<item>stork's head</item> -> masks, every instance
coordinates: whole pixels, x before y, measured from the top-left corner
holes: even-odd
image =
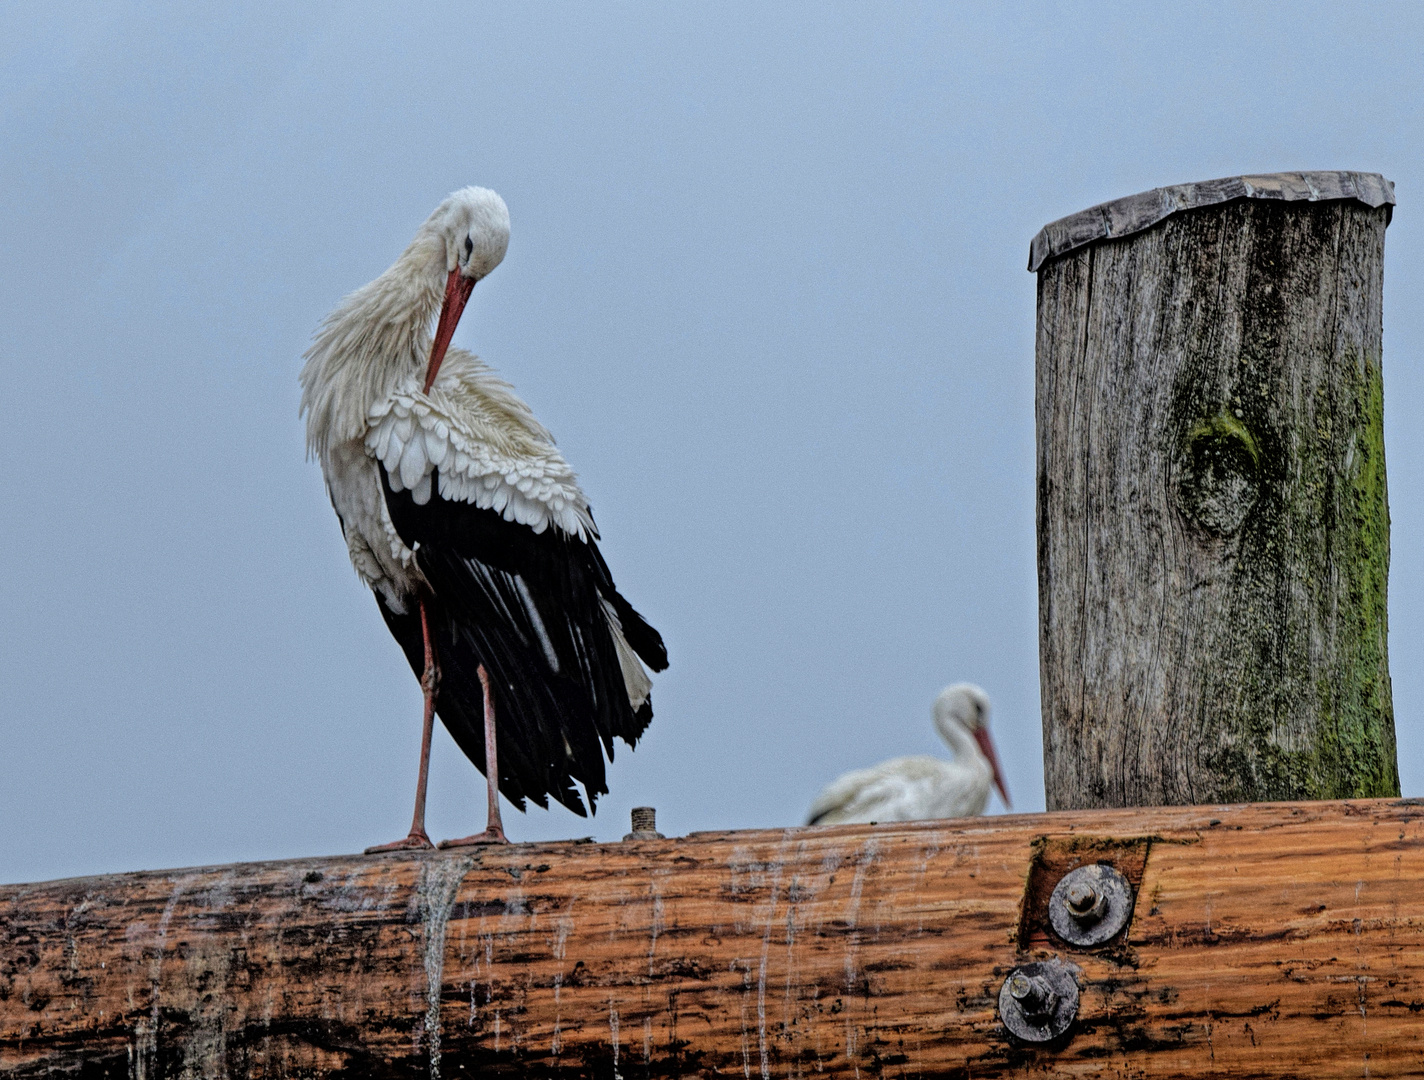
[[[458,190],[445,199],[427,220],[426,227],[436,233],[444,243],[447,273],[458,270],[461,276],[477,281],[487,275],[502,261],[508,246],[510,222],[507,206],[499,195],[490,189],[472,186]]]
[[[499,195],[489,189],[471,186],[455,191],[433,212],[424,227],[444,245],[447,278],[445,294],[427,369],[424,390],[429,391],[475,283],[493,270],[502,260],[507,250],[510,227],[508,209]]]
[[[992,770],[993,781],[1007,808],[1010,804],[996,752],[989,733],[988,723],[990,704],[986,692],[975,684],[960,683],[948,687],[939,694],[934,705],[934,722],[942,737],[953,746],[955,738],[950,725],[961,728],[972,736]]]

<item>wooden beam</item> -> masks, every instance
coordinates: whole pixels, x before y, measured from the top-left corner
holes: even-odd
[[[99,877],[0,888],[0,1072],[9,1077],[113,1077],[793,1076],[1336,1076],[1418,1074],[1424,1046],[1424,801],[1370,801],[1084,812],[867,827],[798,828],[610,844],[532,844],[470,852],[338,857]],[[1128,930],[1096,951],[1073,950],[1052,934],[1045,913],[1052,886],[1074,864],[1113,863],[1137,890]],[[1082,1001],[1069,1033],[1049,1045],[1027,1045],[1008,1036],[997,1015],[999,989],[1017,964],[1053,957],[1076,966]]]
[[[1234,178],[1150,192],[1095,208],[1046,227],[1039,239],[1036,395],[1041,676],[1047,805],[1050,809],[1397,795],[1399,790],[1386,636],[1389,531],[1383,435],[1381,276],[1393,185],[1376,174],[1321,172]]]

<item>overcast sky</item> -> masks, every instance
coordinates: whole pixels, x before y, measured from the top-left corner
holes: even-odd
[[[0,661],[0,881],[350,851],[402,835],[409,819],[419,735],[420,689],[350,566],[316,465],[305,461],[296,377],[311,331],[340,297],[385,269],[444,194],[472,182],[501,192],[514,222],[508,258],[477,291],[455,338],[504,372],[556,436],[592,499],[619,587],[667,637],[673,667],[655,683],[655,723],[635,754],[621,748],[596,819],[536,810],[505,818],[514,839],[623,834],[631,805],[655,804],[663,832],[799,823],[817,788],[840,771],[903,753],[944,753],[929,723],[933,695],[960,678],[986,686],[1016,808],[1042,809],[1033,513],[1033,277],[1025,269],[1028,240],[1050,219],[1161,184],[1288,169],[1379,170],[1398,185],[1385,266],[1386,427],[1393,530],[1391,657],[1404,793],[1424,794],[1423,372],[1424,9],[1417,5],[870,5],[254,6],[15,3],[0,7],[0,355],[5,377]],[[441,731],[434,750],[429,826],[437,838],[483,827],[483,781]]]

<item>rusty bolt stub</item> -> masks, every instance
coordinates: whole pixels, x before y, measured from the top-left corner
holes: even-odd
[[[1049,919],[1055,935],[1071,945],[1086,948],[1103,944],[1119,934],[1130,921],[1134,900],[1131,885],[1117,870],[1107,864],[1093,864],[1080,867],[1065,875],[1055,887],[1049,901]]]
[[[1080,923],[1089,924],[1099,922],[1107,909],[1107,899],[1094,887],[1094,883],[1085,879],[1074,882],[1066,889],[1064,898],[1069,914]]]
[[[1047,1042],[1064,1034],[1071,1026],[1076,1016],[1079,1000],[1075,969],[1056,959],[1026,964],[1017,968],[1005,979],[999,994],[999,1017],[1011,1034],[1024,1041],[1035,1043]]]
[[[631,827],[632,831],[624,836],[623,840],[664,839],[663,835],[656,828],[656,808],[644,806],[631,808]]]
[[[1032,976],[1017,971],[1010,976],[1008,983],[1010,993],[1026,1017],[1037,1020],[1051,1015],[1057,1001],[1057,996],[1043,976]]]

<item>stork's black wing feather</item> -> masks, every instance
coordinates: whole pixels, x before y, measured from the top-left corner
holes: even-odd
[[[634,745],[652,718],[650,702],[635,711],[628,697],[608,615],[611,608],[631,648],[655,671],[667,667],[663,640],[617,591],[595,542],[577,539],[552,526],[539,533],[525,525],[504,520],[499,512],[439,497],[437,476],[428,503],[418,506],[407,491],[393,492],[383,467],[382,480],[392,522],[405,544],[415,550],[417,562],[432,590],[431,615],[440,674],[436,711],[460,747],[476,766],[484,771],[483,700],[477,669],[482,663],[490,676],[496,708],[501,792],[522,810],[526,797],[544,808],[550,795],[576,813],[586,813],[576,783],[585,790],[591,807],[606,790],[604,754],[612,761],[614,736]],[[418,675],[425,662],[418,613],[397,614],[381,601],[382,613]]]

